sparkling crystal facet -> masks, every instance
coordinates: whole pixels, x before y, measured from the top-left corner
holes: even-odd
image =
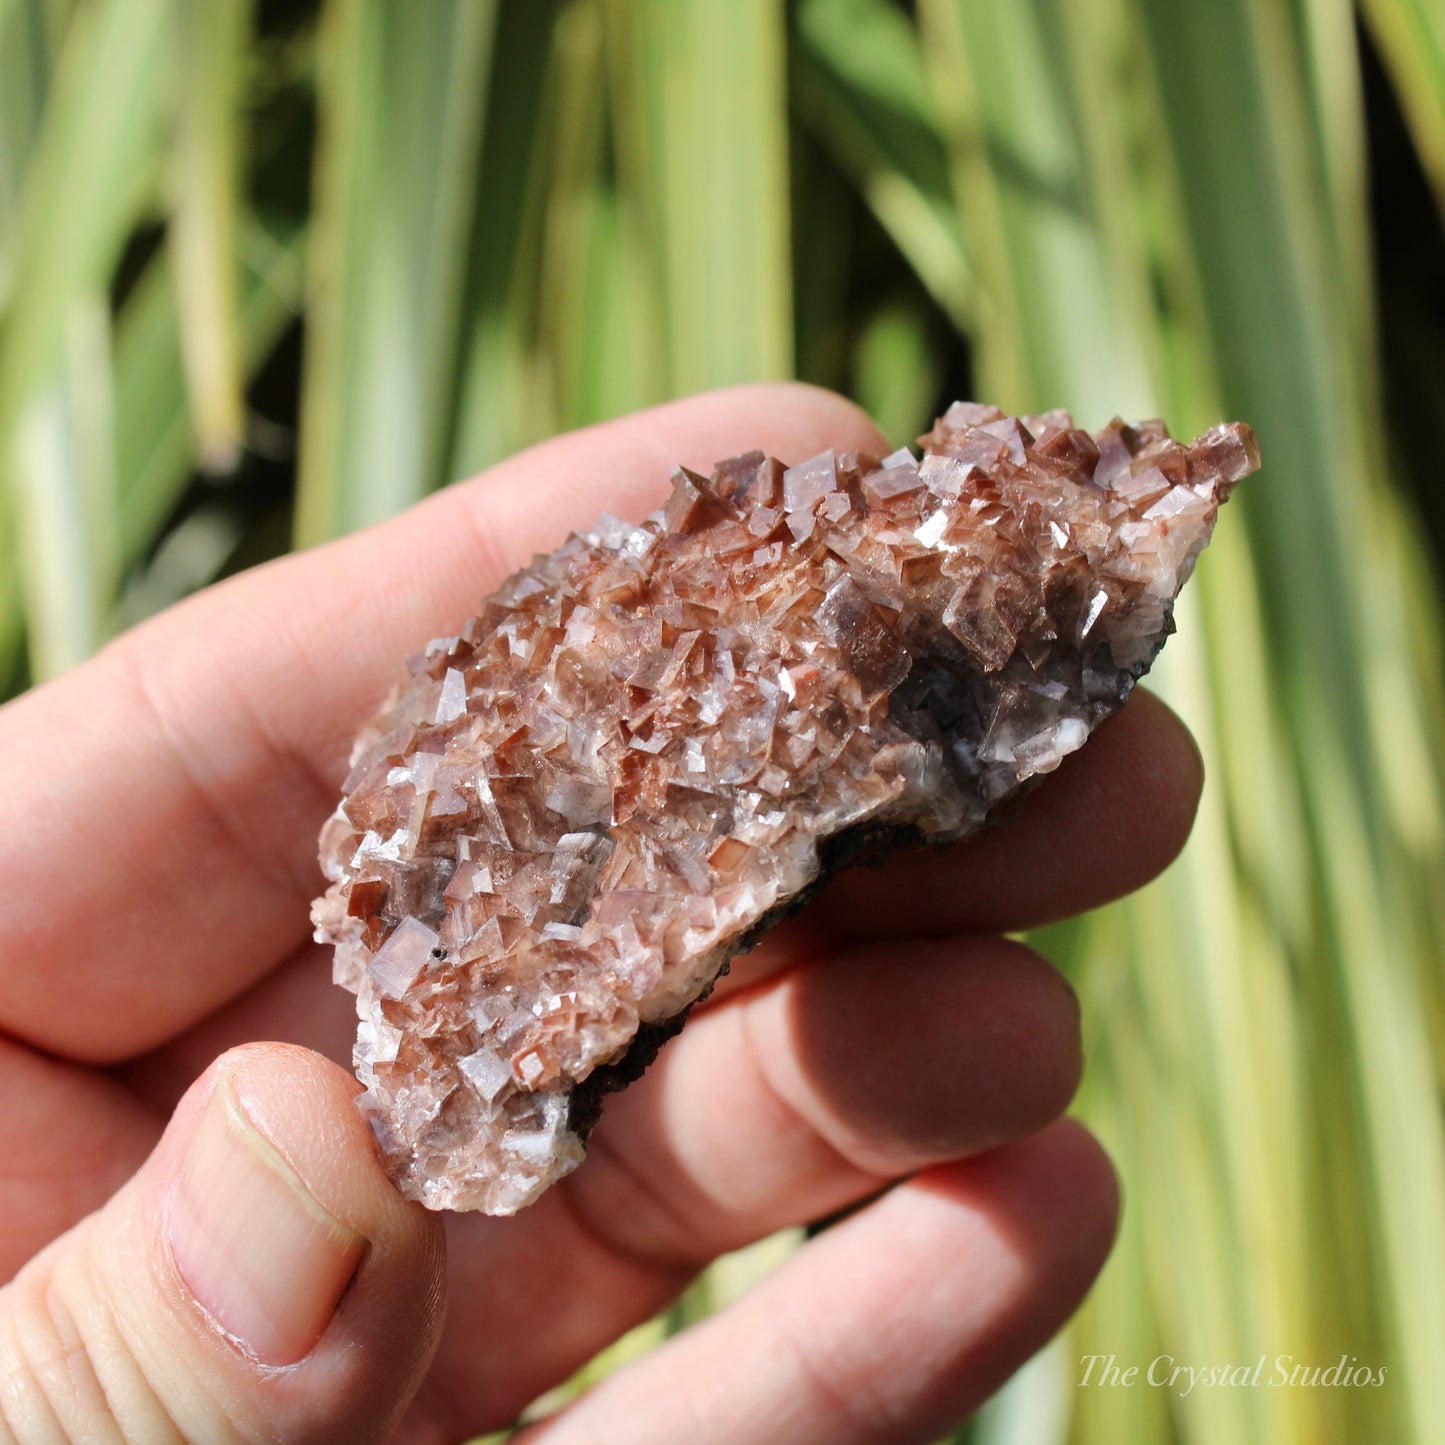
[[[579,1163],[603,1093],[637,1075],[740,948],[808,894],[823,872],[891,844],[950,841],[977,829],[994,807],[1058,763],[1119,707],[1172,630],[1172,603],[1210,535],[1219,504],[1259,460],[1248,427],[1225,424],[1182,446],[1157,421],[1085,434],[1065,412],[1016,419],[975,403],[956,403],[923,440],[925,457],[821,454],[788,468],[756,452],[721,463],[709,478],[678,469],[670,501],[639,527],[609,517],[509,579],[457,635],[434,640],[411,664],[411,677],[357,739],[344,801],[322,834],[322,863],[331,886],[314,911],[318,939],[335,945],[335,979],[358,996],[356,1071],[388,1166],[405,1192],[430,1206],[512,1213]]]

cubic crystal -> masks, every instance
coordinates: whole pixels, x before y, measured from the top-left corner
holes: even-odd
[[[321,860],[331,886],[313,909],[318,939],[335,945],[335,979],[357,995],[360,1098],[402,1191],[432,1207],[513,1213],[580,1162],[604,1093],[637,1076],[736,954],[846,862],[894,846],[959,839],[1079,746],[1124,700],[1172,630],[1172,603],[1210,535],[1219,504],[1259,460],[1247,426],[1220,425],[1186,447],[1155,421],[1085,434],[1064,411],[1015,419],[976,403],[956,403],[923,440],[924,457],[825,453],[788,468],[758,451],[720,463],[709,478],[679,468],[668,503],[639,527],[608,517],[507,580],[456,635],[437,639],[410,662],[410,677],[358,737],[343,802],[322,833]]]

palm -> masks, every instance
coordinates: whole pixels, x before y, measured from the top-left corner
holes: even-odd
[[[610,1105],[587,1166],[517,1219],[448,1218],[449,1317],[433,1369],[405,1427],[417,1438],[448,1438],[496,1425],[670,1298],[711,1258],[783,1226],[834,1212],[912,1176],[803,1253],[754,1297],[608,1387],[587,1409],[621,1411],[642,1391],[659,1440],[692,1436],[687,1411],[752,1348],[797,1356],[790,1368],[739,1375],[732,1438],[765,1439],[746,1424],[782,1409],[770,1388],[806,1402],[819,1439],[852,1439],[864,1428],[834,1373],[861,1370],[867,1408],[925,1434],[984,1395],[1070,1309],[1101,1259],[1113,1221],[1108,1168],[1081,1132],[1060,1127],[974,1162],[953,1162],[1040,1131],[1066,1104],[1079,1070],[1076,1009],[1051,969],[996,933],[1091,906],[1142,881],[1166,861],[1186,830],[1198,779],[1187,740],[1161,707],[1142,698],[1034,797],[1008,831],[846,880],[747,959],[645,1079]],[[758,444],[792,458],[828,445],[878,447],[864,422],[809,392],[770,402],[736,392],[616,425],[585,442],[565,437],[366,535],[236,580],[124,639],[93,664],[0,713],[0,768],[16,820],[3,844],[12,914],[0,1008],[7,1089],[0,1191],[5,1273],[106,1199],[150,1153],[180,1095],[222,1049],[250,1039],[289,1040],[346,1062],[355,1018],[307,927],[319,825],[334,803],[351,733],[389,686],[400,657],[455,622],[520,559],[559,540],[559,518],[583,524],[602,509],[638,515],[657,501],[672,461],[702,462]],[[930,1352],[937,1364],[910,1384],[896,1366]],[[939,1278],[940,1251],[968,1264]],[[882,1343],[869,1320],[891,1321]]]

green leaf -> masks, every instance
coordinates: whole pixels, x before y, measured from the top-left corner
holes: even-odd
[[[296,537],[304,545],[390,516],[447,478],[461,321],[458,303],[472,216],[495,4],[479,0],[437,0],[424,6],[398,7],[376,0],[329,0],[320,45],[319,118],[315,214],[310,235],[310,278]]]
[[[1196,730],[1211,780],[1189,849],[1167,877],[1082,936],[1078,968],[1087,1009],[1119,1018],[1121,997],[1137,996],[1138,1026],[1100,1035],[1103,1075],[1084,1100],[1132,1169],[1124,1261],[1147,1260],[1148,1294],[1115,1295],[1115,1313],[1080,1322],[1076,1353],[1117,1350],[1121,1311],[1149,1308],[1155,1321],[1137,1343],[1194,1362],[1287,1354],[1327,1362],[1343,1351],[1390,1369],[1391,1398],[1322,1399],[1311,1391],[1196,1392],[1170,1403],[1170,1430],[1183,1440],[1421,1438],[1441,1412],[1442,1324],[1424,1281],[1445,1278],[1445,1141],[1432,1095],[1432,1017],[1439,1017],[1430,883],[1441,868],[1439,754],[1427,742],[1438,719],[1439,620],[1399,498],[1384,485],[1373,356],[1356,57],[1347,6],[1330,0],[1239,0],[1214,6],[1143,0],[1078,7],[1038,0],[998,8],[975,0],[925,0],[921,10],[965,228],[978,269],[980,391],[1015,408],[1068,404],[1092,420],[1110,410],[1164,410],[1181,430],[1237,414],[1257,428],[1266,470],[1226,512],[1154,678]],[[1157,1439],[1158,1429],[1116,1420],[1090,1395],[1082,1425],[1103,1438]]]
[[[941,307],[962,330],[974,323],[973,278],[951,190],[948,154],[942,141],[917,34],[900,10],[885,0],[807,0],[797,12],[796,103],[819,141],[852,178],[876,216]]]
[[[792,370],[787,121],[784,88],[784,12],[781,0],[738,0],[723,6],[708,0],[610,0],[605,10],[614,91],[619,170],[627,205],[635,207],[660,297],[667,385],[675,395],[736,382],[786,377]]]
[[[1128,131],[1122,95],[1100,94],[1094,79],[1107,65],[1116,5],[1070,6],[1051,0],[1021,0],[1003,7],[986,0],[923,0],[920,9],[936,104],[949,145],[956,198],[978,276],[977,344],[981,371],[991,379],[991,399],[1013,411],[1036,411],[1066,398],[1094,426],[1116,412],[1147,412],[1154,394],[1142,320],[1149,307],[1148,276],[1135,231],[1118,216],[1130,204],[1128,170],[1113,141]]]
[[[1417,149],[1440,206],[1445,210],[1445,8],[1433,0],[1360,0],[1362,10],[1389,71]]]
[[[74,300],[105,289],[115,262],[153,187],[164,80],[163,45],[169,0],[102,0],[78,13],[69,28],[26,178],[13,269],[26,283],[15,289],[0,332],[0,446],[4,445],[35,387],[46,384],[62,350]]]
[[[1403,756],[1413,760],[1412,787],[1438,818],[1441,782],[1425,719],[1438,717],[1439,613],[1429,612],[1429,638],[1415,636],[1429,586],[1398,497],[1382,485],[1381,423],[1361,374],[1371,363],[1337,298],[1368,286],[1368,278],[1341,272],[1342,258],[1359,252],[1318,226],[1329,211],[1327,177],[1309,162],[1328,142],[1313,132],[1291,47],[1297,40],[1273,7],[1259,4],[1246,15],[1192,8],[1149,8],[1147,32],[1166,86],[1166,123],[1184,176],[1224,402],[1255,419],[1269,463],[1269,484],[1247,499],[1273,663],[1291,747],[1279,766],[1297,768],[1315,871],[1318,941],[1301,965],[1313,1057],[1345,1065],[1358,1198],[1342,1217],[1365,1224],[1380,1276],[1366,1308],[1356,1307],[1362,1337],[1377,1316],[1397,1386],[1401,1428],[1424,1440],[1445,1409],[1445,1326],[1428,1282],[1445,1277],[1445,1147],[1438,1108],[1418,1106],[1435,1068],[1423,989],[1436,972],[1438,943],[1420,925],[1429,914],[1425,879],[1442,866],[1438,835],[1418,832],[1393,777]],[[1346,1142],[1316,1135],[1330,1176]],[[1206,103],[1221,123],[1203,127],[1196,119]],[[1350,210],[1365,211],[1362,192]]]
[[[23,191],[52,78],[54,38],[41,0],[8,0],[0,6],[0,331],[12,284]],[[0,450],[0,680],[6,685],[17,673],[23,632],[18,566],[12,562],[16,544],[9,486],[4,484],[9,469]]]
[[[927,316],[920,306],[897,302],[883,305],[865,320],[854,348],[854,380],[851,390],[861,406],[872,416],[887,437],[908,440],[928,429],[940,381],[938,358]]]
[[[62,361],[48,382],[30,391],[13,445],[11,466],[18,528],[23,541],[19,568],[25,604],[31,672],[37,679],[53,676],[87,657],[103,641],[105,621],[119,572],[116,563],[114,458],[108,309],[102,296],[77,299],[64,332]]]
[[[180,303],[179,316],[189,398],[201,457],[207,466],[221,471],[234,464],[241,444],[244,414],[242,364],[238,314],[237,236],[240,177],[240,112],[247,59],[250,0],[207,0],[201,4],[181,4],[177,10],[173,45],[178,100],[175,143],[170,163],[171,219],[170,236]]]
[[[104,328],[95,318],[96,298],[104,295],[117,258],[153,187],[163,86],[162,47],[167,0],[98,0],[61,27],[26,11],[30,46],[63,33],[58,65],[48,86],[32,74],[30,106],[45,95],[34,135],[12,127],[10,144],[27,155],[10,253],[11,274],[25,283],[12,285],[0,321],[0,557],[13,549],[27,576],[30,615],[31,671],[44,674],[66,664],[97,638],[97,612],[104,589],[113,585],[114,497],[95,490],[94,479],[113,474],[105,438],[77,435],[108,409],[97,349]],[[14,571],[7,570],[0,596],[0,663],[9,663],[21,626]],[[76,574],[40,572],[39,558],[64,559],[83,570]]]
[[[491,63],[464,308],[468,330],[464,339],[452,476],[472,474],[555,429],[554,392],[539,356],[538,316],[544,216],[558,189],[549,169],[548,140],[558,126],[557,107],[576,106],[587,91],[586,72],[554,78],[553,32],[577,28],[578,18],[592,14],[592,7],[564,6],[561,0],[541,0],[525,5],[503,5],[499,11]],[[588,134],[598,139],[597,117],[589,116]]]
[[[555,387],[557,425],[575,427],[614,417],[667,398],[663,316],[666,300],[649,269],[648,242],[636,210],[618,192],[608,125],[604,12],[599,4],[573,6],[557,30],[557,75],[539,301],[542,351]]]
[[[4,306],[13,278],[13,259],[23,188],[51,79],[52,43],[41,4],[36,0],[4,0],[0,5],[0,306]]]
[[[147,551],[189,481],[197,446],[194,411],[189,407],[181,352],[180,308],[171,251],[162,247],[135,284],[117,320],[115,342],[117,453],[121,566],[130,567]],[[298,312],[302,297],[302,235],[294,229],[275,236],[253,218],[243,233],[238,324],[242,381],[258,371]]]

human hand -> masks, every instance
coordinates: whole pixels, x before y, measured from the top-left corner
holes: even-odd
[[[516,565],[604,510],[638,517],[660,500],[674,462],[700,466],[758,445],[793,460],[828,447],[888,450],[864,416],[836,397],[802,386],[762,386],[715,393],[544,444],[368,533],[240,575],[132,631],[84,666],[0,710],[0,786],[11,822],[0,842],[7,944],[0,959],[0,1272],[0,1439],[453,1440],[495,1427],[676,1294],[712,1257],[779,1229],[880,1196],[813,1241],[743,1300],[618,1373],[525,1438],[537,1444],[928,1441],[971,1410],[1065,1321],[1103,1261],[1113,1235],[1117,1190],[1107,1160],[1082,1127],[1058,1120],[1081,1070],[1077,1001],[1050,965],[998,934],[1101,904],[1155,874],[1183,843],[1201,786],[1197,753],[1173,715],[1142,694],[1024,802],[1009,828],[846,876],[746,957],[641,1081],[610,1101],[585,1165],[516,1219],[433,1215],[401,1199],[378,1166],[347,1070],[355,1015],[307,925],[320,824],[335,805],[352,735],[395,679],[401,657],[456,624]]]

